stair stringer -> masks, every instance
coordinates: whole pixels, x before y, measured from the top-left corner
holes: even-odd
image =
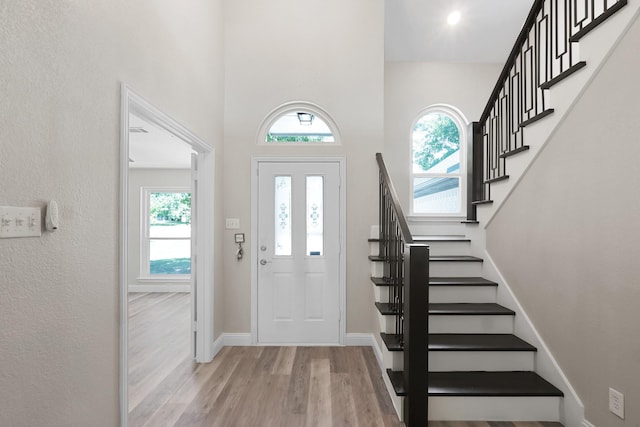
[[[484,259],[483,268],[483,277],[498,282],[497,295],[497,303],[508,307],[516,313],[514,321],[514,334],[528,342],[538,349],[535,359],[535,371],[562,391],[565,395],[560,404],[560,420],[565,427],[582,427],[585,421],[584,414],[584,405],[573,387],[535,327],[533,323],[520,303],[489,253],[486,248],[481,255]]]
[[[523,152],[507,158],[505,171],[509,179],[490,184],[492,204],[479,205],[476,210],[480,226],[486,228],[504,203],[512,193],[566,117],[579,101],[583,94],[605,64],[610,56],[627,33],[640,14],[640,0],[629,0],[627,5],[577,42],[578,50],[578,59],[586,61],[587,65],[579,71],[549,89],[549,107],[554,109],[554,113],[541,120],[529,125],[523,129],[523,141],[531,148]]]

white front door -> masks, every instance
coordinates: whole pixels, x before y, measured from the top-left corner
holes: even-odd
[[[258,343],[335,344],[340,341],[340,280],[339,276],[340,248],[340,167],[338,162],[260,162],[258,169],[258,279],[257,283],[258,299]]]

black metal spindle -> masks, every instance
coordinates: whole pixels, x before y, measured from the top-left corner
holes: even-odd
[[[407,427],[424,427],[427,423],[427,408],[428,347],[427,343],[428,329],[428,296],[429,268],[428,245],[415,245],[382,157],[380,153],[376,155],[380,172],[379,194],[380,198],[379,216],[380,256],[384,261],[384,280],[388,285],[388,304],[395,318],[395,333],[404,349],[404,375],[406,395],[404,409],[404,422]]]

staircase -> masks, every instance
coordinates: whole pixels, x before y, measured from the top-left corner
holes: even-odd
[[[462,236],[414,236],[414,242],[428,244],[431,250],[430,263],[431,276],[429,286],[430,301],[429,305],[428,368],[429,419],[436,420],[550,421],[560,420],[561,391],[534,372],[536,348],[514,335],[514,311],[496,303],[497,283],[480,277],[483,259],[469,255],[470,240]],[[370,238],[372,277],[382,333],[381,337],[387,352],[385,357],[389,382],[395,396],[394,403],[399,411],[402,406],[402,397],[406,395],[403,376],[402,337],[395,332],[394,319],[395,313],[389,300],[391,286],[382,276],[382,260],[378,251],[379,238]]]
[[[562,421],[569,427],[587,425],[582,404],[505,283],[499,284],[497,266],[483,267],[485,228],[505,200],[608,57],[609,53],[640,13],[640,0],[597,0],[586,2],[536,0],[479,121],[472,124],[472,141],[469,153],[467,219],[460,224],[461,232],[442,231],[436,226],[413,234],[428,234],[416,238],[409,229],[390,178],[380,155],[380,232],[374,231],[370,240],[371,275],[381,330],[379,343],[384,347],[382,362],[387,375],[385,381],[397,411],[408,427],[424,426],[427,418],[433,420]],[[414,265],[412,250],[423,245],[424,272]],[[415,280],[415,275],[429,277],[426,295],[410,289],[419,289],[425,284]],[[429,313],[426,318],[415,315],[417,306]],[[427,364],[414,363],[423,356],[423,345],[429,350],[424,353]],[[416,339],[416,331],[424,330],[427,340]],[[417,295],[420,301],[410,301],[409,294]],[[424,399],[428,399],[428,411],[424,410]],[[529,342],[536,342],[541,351]]]

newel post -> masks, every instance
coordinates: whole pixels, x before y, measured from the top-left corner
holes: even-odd
[[[427,425],[428,414],[428,319],[429,283],[429,246],[410,244],[405,246],[404,264],[404,380],[406,395],[404,402],[404,422],[407,427],[423,427]]]

